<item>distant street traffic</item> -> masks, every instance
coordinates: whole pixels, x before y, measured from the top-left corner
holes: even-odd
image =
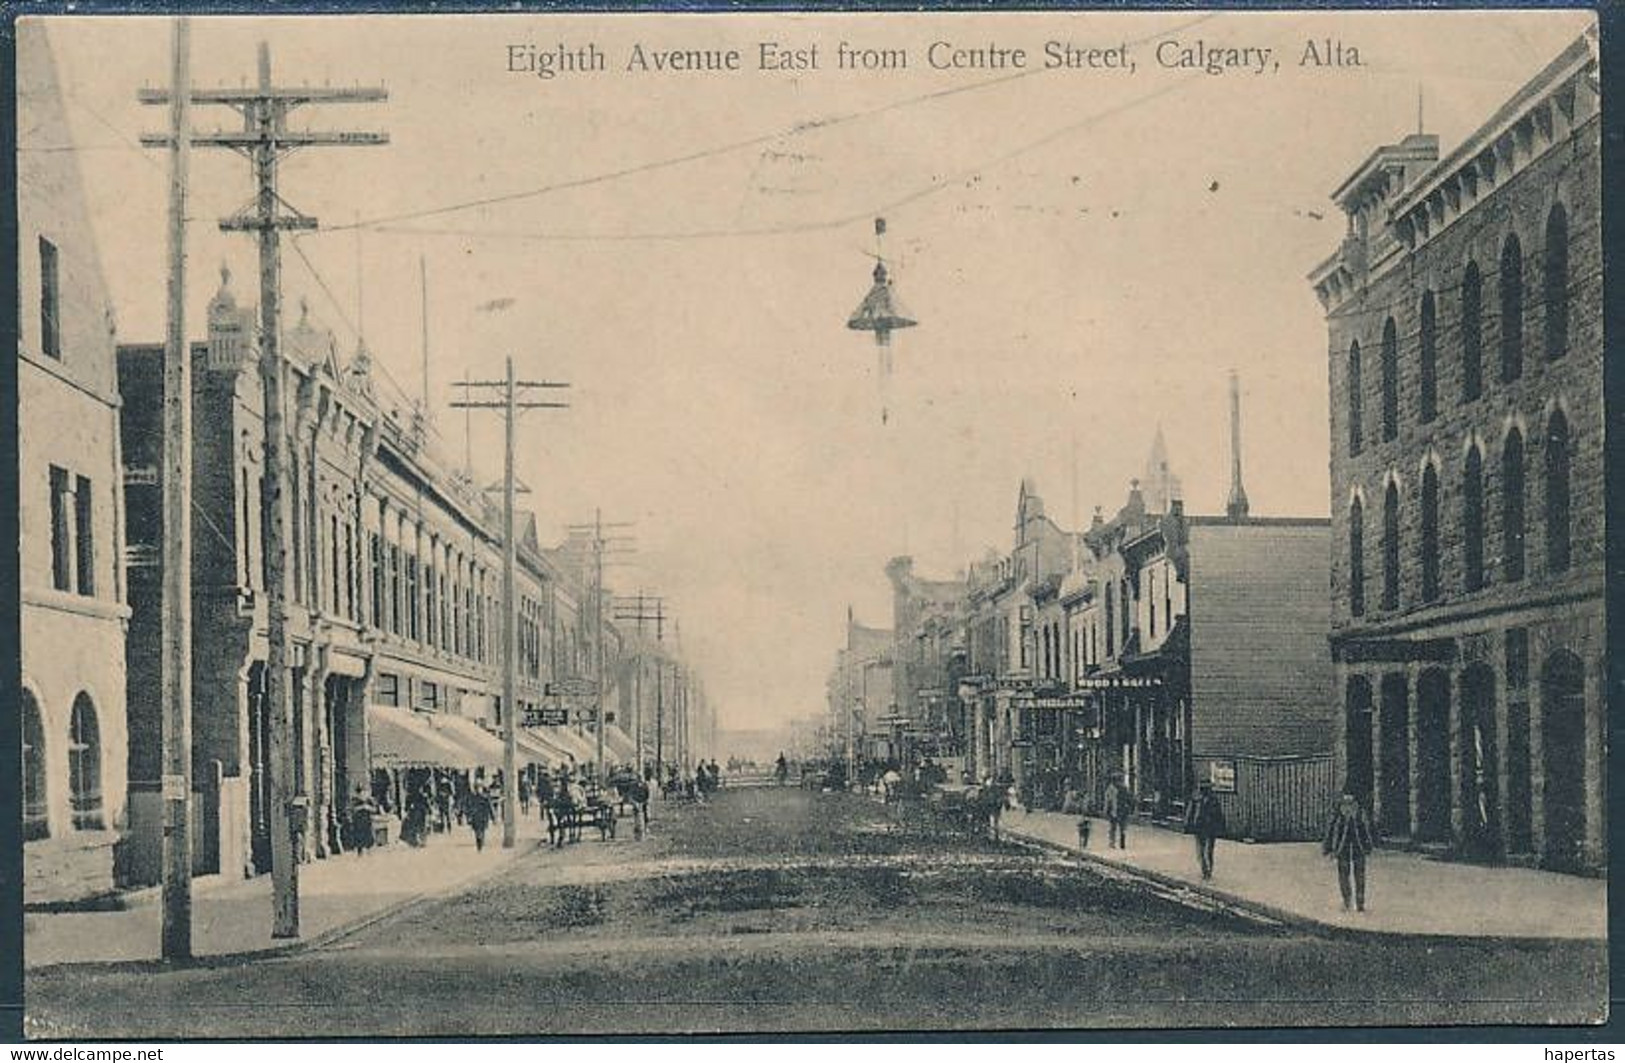
[[[216,1037],[646,1033],[797,1030],[1475,1022],[1578,1021],[1606,963],[1601,943],[1429,942],[1315,934],[1263,925],[1244,915],[1187,907],[1160,891],[1112,878],[1061,856],[1011,843],[966,838],[863,796],[768,788],[725,790],[706,805],[655,801],[649,836],[539,848],[480,885],[408,909],[320,948],[262,960],[191,967],[58,968],[29,975],[29,1031],[39,1036]]]

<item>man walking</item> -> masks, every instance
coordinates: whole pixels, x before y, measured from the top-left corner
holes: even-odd
[[[469,795],[467,805],[467,818],[475,837],[477,851],[483,851],[487,831],[494,817],[494,810],[490,796],[482,788],[474,788]]]
[[[1366,858],[1374,847],[1374,838],[1366,812],[1352,793],[1345,792],[1331,818],[1322,848],[1325,854],[1336,859],[1340,891],[1344,911],[1349,910],[1351,899],[1351,871],[1353,880],[1352,897],[1358,911],[1364,912],[1366,888]]]
[[[1200,872],[1203,880],[1210,880],[1213,874],[1216,840],[1225,830],[1225,818],[1217,797],[1213,794],[1210,782],[1202,782],[1196,797],[1186,811],[1186,830],[1194,835]]]
[[[1109,848],[1126,848],[1126,832],[1129,802],[1127,792],[1114,777],[1108,785],[1103,799],[1103,811],[1108,821],[1109,831]]]

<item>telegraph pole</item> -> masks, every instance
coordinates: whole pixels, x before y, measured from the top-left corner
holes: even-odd
[[[256,233],[259,245],[260,299],[260,362],[264,412],[264,487],[262,495],[268,646],[263,694],[271,719],[268,765],[272,794],[269,811],[273,890],[273,938],[296,938],[300,935],[297,854],[294,844],[296,805],[293,764],[296,755],[291,696],[291,648],[288,636],[288,501],[285,490],[286,404],[280,344],[280,232],[285,229],[314,230],[318,220],[289,208],[278,192],[278,162],[291,151],[307,147],[381,145],[389,142],[386,134],[373,132],[290,130],[286,121],[294,109],[311,104],[373,102],[388,99],[385,89],[272,85],[269,45],[261,41],[257,53],[258,78],[255,87],[187,89],[189,103],[229,105],[241,113],[244,127],[235,131],[189,132],[191,144],[236,150],[249,160],[257,189],[252,209],[220,221],[221,230]],[[137,96],[143,104],[168,104],[175,93],[165,90],[142,90]],[[173,134],[141,137],[143,147],[169,147],[177,138]]]
[[[185,322],[186,211],[189,171],[189,18],[182,16],[174,21],[170,117],[169,261],[167,327],[164,373],[163,558],[162,625],[163,632],[162,693],[164,716],[162,733],[163,867],[161,953],[167,960],[186,960],[192,956],[192,890],[189,801],[191,790],[191,582],[190,578],[191,436],[191,389],[190,354]]]
[[[616,600],[615,619],[619,621],[636,621],[638,634],[641,641],[645,621],[652,621],[656,624],[657,642],[661,640],[664,618],[662,597],[639,594],[634,598],[630,597]],[[643,733],[642,678],[643,666],[640,646],[637,669],[634,673],[634,733],[635,753],[639,774],[643,769],[644,748]],[[659,668],[658,654],[655,667]]]
[[[603,522],[601,510],[595,510],[595,519],[591,525],[571,525],[566,529],[573,532],[587,532],[591,534],[594,561],[593,618],[595,667],[594,671],[596,750],[597,773],[601,781],[605,775],[605,682],[604,627],[606,619],[603,609],[604,590],[603,577],[605,549],[611,544],[624,544],[630,541],[629,537],[620,536],[605,538],[605,529],[623,529],[633,527],[631,522]]]
[[[463,398],[453,402],[451,407],[465,409],[496,409],[502,411],[505,424],[505,451],[503,505],[503,676],[502,719],[504,727],[503,808],[503,848],[513,848],[516,843],[516,813],[518,794],[516,769],[518,716],[517,683],[518,654],[517,635],[515,502],[515,453],[516,423],[520,409],[567,408],[567,403],[519,398],[519,389],[554,389],[570,387],[566,383],[516,380],[512,356],[505,360],[506,372],[503,381],[465,381],[456,385],[466,389]],[[494,389],[501,389],[501,399],[490,398]]]

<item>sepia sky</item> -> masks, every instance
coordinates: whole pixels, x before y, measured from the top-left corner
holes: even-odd
[[[664,593],[726,727],[769,727],[818,712],[849,603],[865,623],[890,624],[885,559],[908,551],[923,575],[946,578],[989,547],[1008,549],[1018,480],[1030,474],[1063,527],[1119,506],[1160,422],[1190,512],[1221,512],[1228,484],[1226,371],[1242,374],[1246,485],[1255,515],[1325,515],[1328,444],[1324,324],[1305,275],[1337,247],[1345,223],[1327,195],[1376,147],[1416,130],[1421,93],[1424,127],[1449,150],[1590,23],[1585,12],[1256,14],[445,16],[194,19],[193,79],[199,85],[253,81],[256,41],[270,41],[276,81],[385,84],[388,103],[303,109],[294,126],[387,130],[389,147],[305,150],[283,165],[283,197],[336,231],[301,235],[283,256],[288,314],[303,300],[349,353],[357,330],[407,396],[421,392],[419,256],[427,261],[431,393],[446,454],[461,461],[465,421],[444,406],[463,373],[490,378],[512,353],[522,375],[572,381],[572,410],[531,414],[522,422],[520,471],[545,538],[593,515],[635,522],[636,554],[610,572],[617,591]],[[134,93],[167,80],[169,28],[162,19],[63,18],[49,23],[72,129],[25,132],[22,149],[71,146],[80,153],[122,342],[163,338],[165,157],[133,143],[167,119]],[[248,165],[232,153],[197,150],[192,161],[190,331],[200,337],[221,262],[231,265],[240,301],[256,303],[252,238],[216,227],[250,198]],[[882,427],[874,344],[844,324],[869,287],[874,214],[885,213],[898,297],[921,324],[896,336],[890,422]],[[1158,65],[1159,43],[1274,49],[1280,72],[1208,74]],[[739,47],[739,73],[627,73],[634,43],[647,50]],[[543,78],[508,71],[508,45],[585,47],[604,53],[605,72]],[[1109,48],[1130,41],[1136,73],[1041,68],[1046,40]],[[928,47],[1025,47],[1026,70],[930,69]],[[759,41],[819,49],[821,70],[790,73],[757,71]],[[908,70],[836,70],[839,42],[870,49],[907,49]],[[1363,68],[1300,68],[1308,39],[1358,47]],[[473,424],[470,447],[483,479],[501,475],[496,420]],[[230,125],[230,110],[198,108],[195,126]]]

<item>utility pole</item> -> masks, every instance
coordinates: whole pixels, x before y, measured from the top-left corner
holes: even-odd
[[[605,538],[605,529],[623,529],[633,527],[631,522],[603,522],[601,510],[595,510],[595,519],[591,525],[569,525],[566,530],[573,532],[586,532],[591,534],[594,569],[593,607],[594,657],[594,690],[596,745],[596,768],[599,780],[605,777],[605,679],[604,630],[606,619],[603,609],[604,591],[603,574],[605,550],[611,544],[624,545],[631,542],[630,537],[620,536]]]
[[[189,800],[192,786],[191,753],[191,583],[190,574],[191,466],[191,389],[190,354],[185,322],[186,213],[189,170],[189,19],[183,15],[174,21],[169,137],[170,161],[167,330],[164,372],[163,557],[162,626],[163,630],[162,693],[164,716],[162,733],[163,865],[161,954],[167,960],[186,960],[192,956],[192,889]]]
[[[640,592],[637,596],[615,600],[615,619],[619,621],[635,621],[640,642],[646,620],[656,624],[657,642],[661,641],[664,619],[664,600],[657,596],[647,596]],[[643,770],[644,755],[642,697],[642,656],[640,647],[637,669],[634,673],[634,721],[633,725],[636,763],[639,773]],[[659,663],[657,654],[656,665],[658,669]]]
[[[220,221],[221,230],[256,233],[259,245],[260,299],[260,358],[264,425],[262,515],[268,645],[263,696],[271,719],[267,770],[271,780],[269,816],[273,888],[273,938],[296,938],[300,935],[296,830],[314,829],[312,824],[297,824],[302,796],[295,793],[293,758],[299,754],[293,733],[290,642],[288,636],[288,501],[285,489],[286,410],[284,366],[280,353],[280,232],[284,229],[314,230],[318,220],[289,208],[278,191],[278,162],[292,151],[307,147],[387,145],[388,135],[374,132],[290,130],[286,121],[294,109],[311,104],[373,102],[388,99],[382,87],[273,86],[269,45],[261,41],[257,51],[258,80],[255,87],[188,89],[189,103],[228,105],[241,113],[244,127],[235,131],[189,132],[191,144],[236,150],[249,160],[257,189],[252,209]],[[167,90],[142,90],[137,98],[145,104],[169,104],[174,93]],[[168,147],[178,138],[170,134],[141,136],[143,147]]]
[[[464,397],[451,403],[453,409],[496,409],[503,412],[505,427],[505,450],[503,506],[503,673],[502,720],[504,728],[503,809],[503,848],[513,848],[516,843],[516,811],[518,796],[516,769],[518,716],[517,685],[518,652],[517,639],[515,498],[515,441],[518,412],[523,409],[548,409],[567,408],[567,403],[518,398],[519,389],[556,389],[569,387],[568,383],[516,380],[512,356],[505,360],[506,372],[503,381],[465,381],[456,385],[465,388]],[[494,389],[501,389],[501,399],[490,398]]]

